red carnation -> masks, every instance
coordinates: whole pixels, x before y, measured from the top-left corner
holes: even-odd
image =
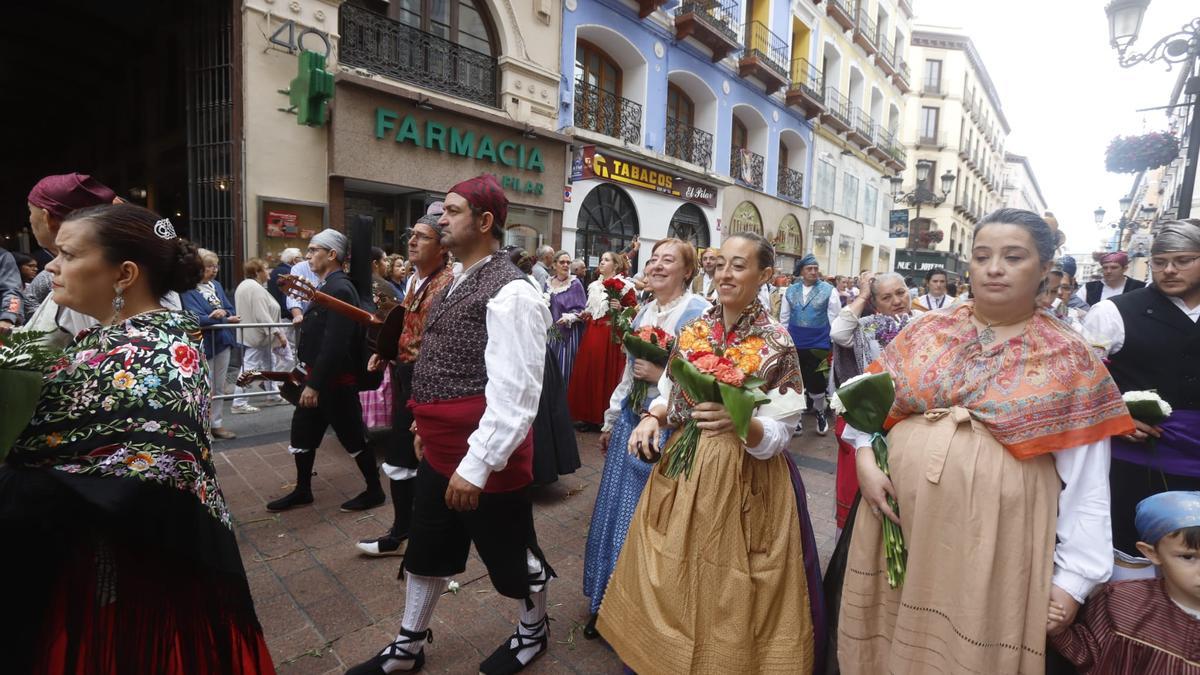
[[[621,297],[621,305],[625,307],[635,307],[637,303],[636,295],[632,289],[630,289]]]
[[[624,285],[620,278],[614,276],[604,280],[602,283],[603,287],[607,290],[619,294],[624,290]]]

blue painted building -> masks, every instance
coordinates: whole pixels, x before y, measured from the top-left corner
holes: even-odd
[[[807,35],[793,44],[793,17],[787,0],[726,0],[695,2],[675,0],[564,0],[559,129],[574,135],[576,149],[568,202],[564,208],[562,247],[592,263],[606,250],[619,250],[636,234],[647,245],[667,236],[679,236],[702,246],[719,244],[722,233],[750,229],[770,238],[784,257],[783,270],[792,271],[788,259],[803,254],[813,141],[813,111],[802,104],[801,88],[815,84],[805,77],[810,40]]]

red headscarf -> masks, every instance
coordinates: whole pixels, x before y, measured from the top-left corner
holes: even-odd
[[[53,216],[62,220],[73,211],[87,207],[112,203],[116,196],[114,191],[88,175],[77,173],[45,176],[33,187],[27,198],[27,202],[46,210]]]
[[[481,175],[458,183],[448,191],[460,195],[473,207],[493,214],[495,226],[501,230],[505,225],[508,207],[508,201],[501,186],[494,175],[488,174]]]

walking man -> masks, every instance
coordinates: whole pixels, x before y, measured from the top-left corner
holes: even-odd
[[[365,345],[364,331],[348,317],[332,312],[317,302],[310,302],[299,324],[298,360],[306,367],[307,375],[302,393],[292,418],[289,451],[293,456],[297,472],[296,488],[290,494],[268,503],[267,510],[277,512],[313,502],[311,480],[316,450],[331,425],[339,441],[354,460],[366,483],[366,491],[340,505],[342,511],[360,511],[380,505],[385,501],[374,456],[368,445],[358,392],[357,379]],[[320,281],[321,292],[358,307],[359,295],[342,267],[350,243],[345,235],[333,229],[326,229],[313,237],[308,248],[307,265]]]
[[[418,670],[423,667],[433,611],[449,577],[463,572],[473,542],[498,593],[519,601],[520,618],[516,631],[479,665],[481,674],[494,675],[516,673],[548,649],[547,582],[554,574],[537,543],[530,501],[525,490],[532,480],[532,437],[529,429],[538,409],[545,358],[545,335],[551,320],[540,294],[506,255],[498,254],[509,203],[494,176],[485,174],[452,187],[446,196],[442,241],[462,264],[462,270],[431,309],[414,369],[411,404],[417,430],[418,466],[410,537],[404,564],[406,581],[405,607],[399,633],[377,656],[349,670],[347,675],[366,675]]]
[[[413,415],[407,404],[411,396],[414,365],[420,351],[423,332],[430,309],[454,278],[448,263],[448,249],[441,243],[442,227],[438,224],[440,213],[433,215],[424,215],[414,224],[408,243],[408,259],[414,270],[407,280],[402,304],[405,310],[403,331],[399,339],[399,352],[393,368],[393,439],[382,467],[389,480],[394,514],[393,525],[387,534],[378,538],[359,541],[356,548],[370,556],[403,555],[406,551],[412,514],[415,479],[419,463],[414,448],[414,437],[412,431]],[[385,367],[373,354],[371,362],[371,369]]]
[[[829,425],[826,415],[827,370],[819,371],[820,366],[831,350],[830,328],[841,309],[841,303],[833,286],[822,280],[818,263],[814,255],[809,253],[796,263],[798,280],[789,287],[781,304],[780,322],[787,326],[796,348],[802,377],[807,396],[811,401],[817,426],[817,433],[822,436],[827,433]],[[802,434],[802,426],[798,424],[794,435]]]

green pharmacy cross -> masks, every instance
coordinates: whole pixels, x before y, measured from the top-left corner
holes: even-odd
[[[316,127],[323,126],[327,120],[327,103],[333,98],[334,82],[333,75],[325,70],[325,57],[315,52],[305,50],[299,54],[298,76],[291,81],[288,93],[291,106],[288,111],[298,114],[298,124]]]

